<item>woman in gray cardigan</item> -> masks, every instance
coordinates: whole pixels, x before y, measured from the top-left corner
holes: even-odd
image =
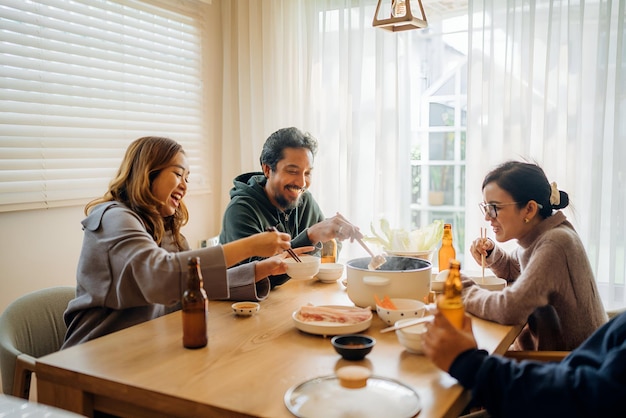
[[[467,312],[483,318],[505,324],[528,324],[516,340],[513,348],[521,350],[572,350],[578,346],[608,319],[600,298],[588,257],[581,241],[573,227],[559,209],[566,207],[569,202],[568,194],[559,190],[555,183],[550,184],[541,168],[535,164],[515,161],[509,161],[496,168],[485,176],[482,186],[484,201],[480,206],[495,235],[496,242],[505,242],[515,238],[519,245],[511,254],[498,247],[491,239],[479,238],[472,243],[470,253],[479,264],[485,255],[486,264],[497,276],[508,280],[509,284],[502,292],[491,292],[472,285],[464,290],[464,300]]]
[[[63,349],[163,315],[178,308],[180,299],[186,285],[188,257],[199,257],[206,291],[209,299],[261,300],[268,296],[270,285],[267,276],[286,272],[280,256],[272,257],[290,247],[290,235],[277,232],[265,232],[223,245],[192,250],[180,230],[188,221],[188,212],[183,200],[188,188],[189,164],[181,145],[169,138],[145,137],[136,140],[129,146],[118,172],[105,195],[87,204],[83,221],[84,239],[77,270],[77,282],[76,297],[69,304],[64,317],[68,328]],[[271,257],[266,260],[227,269],[240,261],[253,256]]]

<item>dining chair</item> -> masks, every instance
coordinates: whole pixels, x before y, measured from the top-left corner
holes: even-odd
[[[562,348],[557,346],[546,348],[545,346],[540,348],[540,351],[508,351],[505,353],[505,357],[521,360],[553,361],[557,362],[560,361],[568,355],[570,351],[560,349]],[[547,335],[551,333],[560,334],[560,327],[558,324],[558,317],[556,320],[556,325],[553,323],[544,328],[540,331],[542,335]],[[621,313],[626,312],[626,307],[621,307],[623,308],[610,309],[606,311],[609,320],[613,318]]]
[[[34,291],[20,297],[11,303],[0,316],[0,367],[2,378],[2,388],[4,393],[25,399],[29,399],[31,377],[36,368],[36,359],[43,356],[59,350],[64,340],[66,329],[63,314],[70,300],[75,297],[75,288],[68,286],[58,286]]]
[[[622,307],[620,308],[616,308],[606,310],[609,320],[617,316],[622,313],[626,312],[626,307]]]

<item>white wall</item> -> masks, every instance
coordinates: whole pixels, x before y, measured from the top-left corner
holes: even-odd
[[[0,287],[0,311],[4,309],[11,301],[23,294],[38,289],[58,285],[73,285],[75,281],[75,272],[82,236],[79,222],[83,218],[81,207],[0,213],[0,229],[5,237],[0,244],[0,264],[2,268]]]

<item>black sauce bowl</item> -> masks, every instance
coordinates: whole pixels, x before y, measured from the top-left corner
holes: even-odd
[[[371,352],[376,342],[375,338],[362,334],[352,334],[348,335],[344,335],[336,336],[331,339],[331,343],[337,352],[346,360],[355,361],[362,360],[367,354]]]

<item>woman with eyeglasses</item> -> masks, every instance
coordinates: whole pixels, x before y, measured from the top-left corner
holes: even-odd
[[[574,228],[559,209],[565,208],[569,203],[568,193],[558,190],[556,183],[550,184],[543,170],[536,164],[508,160],[486,175],[482,187],[484,202],[479,205],[498,242],[517,239],[518,247],[510,253],[499,247],[490,238],[478,238],[471,244],[470,253],[479,264],[485,256],[485,264],[499,277],[507,279],[508,285],[504,290],[497,292],[482,289],[467,280],[463,296],[467,313],[503,324],[527,324],[512,346],[517,350],[571,350],[577,347],[599,327],[606,322],[607,318],[584,246]]]

